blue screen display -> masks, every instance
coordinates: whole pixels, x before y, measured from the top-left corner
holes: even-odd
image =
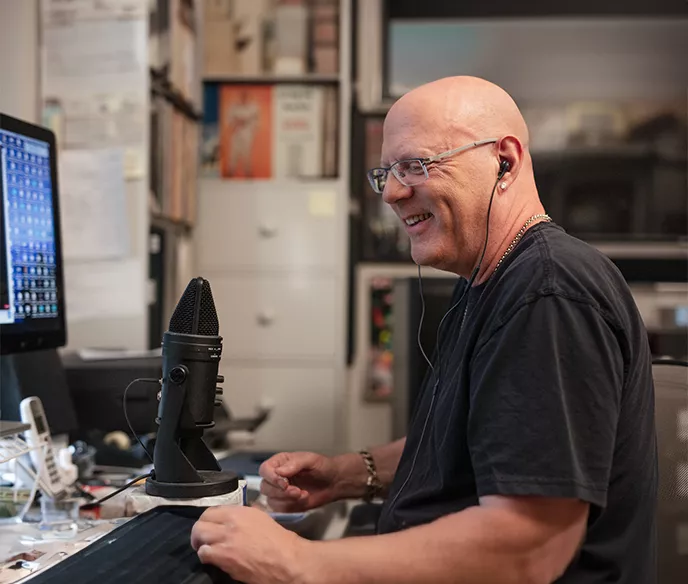
[[[2,215],[3,254],[0,299],[0,323],[7,324],[27,322],[34,319],[56,318],[58,314],[56,279],[55,222],[53,214],[53,192],[50,168],[50,147],[48,143],[0,129],[0,186],[3,204]]]

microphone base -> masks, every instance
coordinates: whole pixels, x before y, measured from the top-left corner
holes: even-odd
[[[168,483],[156,481],[152,476],[147,479],[145,485],[145,491],[148,495],[165,498],[174,499],[195,499],[207,497],[223,495],[234,491],[238,488],[238,477],[235,473],[224,471],[208,471],[198,470],[197,472],[203,480],[203,482],[195,483]]]

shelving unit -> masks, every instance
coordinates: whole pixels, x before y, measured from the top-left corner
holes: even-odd
[[[341,76],[337,74],[330,74],[308,73],[308,74],[292,76],[288,75],[276,75],[272,74],[260,75],[236,75],[218,76],[212,75],[204,77],[204,81],[208,83],[246,83],[269,84],[291,83],[302,84],[338,84],[341,80]]]
[[[198,271],[211,282],[224,346],[220,369],[225,378],[226,403],[235,416],[251,415],[261,403],[274,406],[271,416],[256,434],[254,449],[315,449],[332,453],[346,448],[346,339],[350,126],[351,94],[351,0],[339,0],[339,73],[286,75],[267,73],[263,75],[208,75],[204,80],[209,84],[329,87],[337,91],[337,112],[336,177],[274,178],[247,180],[204,177],[199,192],[199,214],[194,233]]]
[[[202,120],[203,115],[193,102],[187,99],[180,90],[172,84],[166,71],[156,69],[152,67],[150,68],[151,80],[151,94],[162,97],[172,105],[179,111],[191,119],[197,121]]]
[[[175,306],[189,279],[195,275],[193,254],[198,184],[198,148],[202,118],[201,75],[204,0],[156,0],[150,3],[149,61],[151,106],[150,134],[149,229],[149,258],[148,277],[149,285],[148,336],[147,343],[149,348],[158,347]]]

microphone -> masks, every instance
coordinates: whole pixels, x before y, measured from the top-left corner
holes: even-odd
[[[238,477],[234,473],[222,471],[216,459],[202,439],[204,429],[213,427],[213,408],[221,404],[222,388],[215,386],[225,380],[217,374],[222,350],[222,338],[219,334],[219,323],[209,282],[201,277],[191,280],[178,303],[170,320],[169,330],[164,333],[162,345],[163,365],[162,391],[156,422],[159,426],[154,451],[154,470],[145,485],[146,494],[167,498],[198,498],[221,495],[238,489]]]

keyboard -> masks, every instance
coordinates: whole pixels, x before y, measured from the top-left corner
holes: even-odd
[[[239,584],[235,580],[215,567],[201,564],[190,543],[191,528],[206,508],[186,506],[169,506],[155,508],[130,520],[77,553],[31,579],[31,584]]]

